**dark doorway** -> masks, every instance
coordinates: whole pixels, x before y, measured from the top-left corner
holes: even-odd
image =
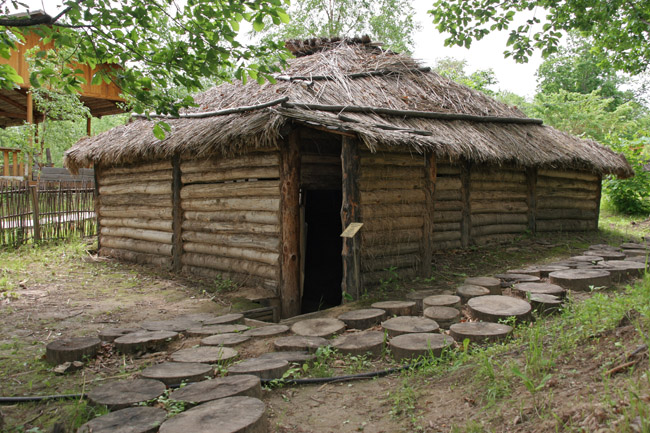
[[[341,190],[308,190],[302,192],[305,209],[306,246],[305,253],[304,282],[302,301],[302,313],[320,310],[341,304],[342,299],[341,284],[343,274],[341,254],[342,247],[340,210],[342,203],[342,195]]]

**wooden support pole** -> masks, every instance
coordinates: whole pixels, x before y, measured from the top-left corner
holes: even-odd
[[[14,151],[12,154],[13,158],[13,171],[12,175],[15,176],[19,176],[20,174],[18,160],[18,151]]]
[[[360,162],[359,147],[358,139],[342,136],[341,160],[342,172],[342,205],[340,214],[343,230],[352,222],[361,222],[360,192],[358,183]],[[361,235],[357,233],[354,237],[342,239],[342,253],[343,275],[341,287],[344,294],[348,294],[355,300],[359,299],[361,291],[360,271],[361,267],[360,250]]]
[[[594,226],[593,230],[598,230],[599,224],[600,207],[601,203],[602,191],[602,175],[600,175],[599,174],[597,183],[598,187],[596,200],[596,204],[595,213],[596,211]]]
[[[528,221],[528,229],[532,234],[536,233],[537,204],[537,168],[531,167],[526,169],[527,189]]]
[[[181,270],[182,266],[181,260],[183,251],[182,228],[183,216],[183,212],[181,208],[181,190],[182,186],[181,175],[181,166],[180,155],[176,155],[172,157],[172,267],[173,271],[178,272]]]
[[[33,109],[33,101],[32,92],[27,92],[26,110],[27,110],[26,114],[26,118],[27,122],[30,126],[34,124]],[[28,153],[26,161],[27,167],[27,177],[31,182],[32,172],[32,167],[33,163],[32,158],[32,154]],[[31,134],[29,136],[29,140],[30,148],[33,144],[33,140]]]
[[[462,211],[461,230],[461,247],[466,248],[470,245],[471,222],[470,183],[470,172],[471,166],[469,161],[460,161],[461,166],[461,170],[460,174],[461,182]]]
[[[301,313],[300,285],[300,205],[299,201],[300,189],[300,137],[297,131],[293,130],[280,148],[281,161],[280,166],[280,190],[281,198],[280,202],[281,224],[281,276],[280,293],[282,314],[283,318],[292,317]]]
[[[3,150],[3,171],[2,175],[5,176],[9,176],[9,151],[7,150]]]
[[[40,216],[38,198],[38,183],[31,182],[30,184],[32,205],[33,223],[33,231],[34,241],[38,243],[41,239],[40,226]]]
[[[427,278],[431,276],[432,268],[433,247],[434,211],[434,198],[437,174],[437,163],[435,154],[432,152],[425,155],[424,189],[425,195],[425,207],[423,232],[422,247],[422,261],[419,274],[422,278]]]
[[[97,251],[101,250],[101,229],[100,206],[100,202],[101,198],[99,193],[99,189],[100,169],[96,164],[93,168],[94,184],[94,190],[93,194],[94,198],[94,206],[96,222],[97,238]]]

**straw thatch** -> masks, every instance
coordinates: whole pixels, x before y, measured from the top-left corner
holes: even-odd
[[[299,124],[355,133],[371,151],[378,146],[409,146],[418,154],[430,149],[440,158],[455,160],[462,158],[478,163],[582,169],[601,174],[615,174],[621,177],[632,176],[632,171],[625,158],[594,142],[577,138],[544,125],[488,121],[458,120],[379,114],[375,112],[325,111],[292,104],[307,104],[376,107],[427,112],[450,113],[520,119],[525,117],[521,111],[496,101],[482,93],[451,81],[423,68],[410,57],[385,51],[366,41],[331,41],[306,43],[291,42],[291,47],[298,57],[289,61],[289,66],[275,84],[242,83],[219,85],[197,96],[198,107],[185,112],[196,113],[260,104],[286,97],[289,103],[224,115],[166,120],[173,130],[161,142],[153,136],[151,120],[139,119],[94,137],[82,139],[66,153],[65,165],[72,170],[94,164],[113,165],[168,158],[175,154],[198,158],[221,155],[229,156],[256,149],[278,147],[288,124]]]

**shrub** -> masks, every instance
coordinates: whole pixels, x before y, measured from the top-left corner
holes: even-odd
[[[604,189],[614,207],[617,211],[625,214],[638,215],[650,213],[650,171],[647,171],[644,166],[648,164],[648,159],[644,154],[644,148],[650,144],[650,137],[643,137],[639,139],[631,141],[622,140],[611,143],[610,146],[613,150],[623,153],[632,167],[635,173],[634,177],[627,179],[619,179],[612,177],[606,178],[603,183]]]

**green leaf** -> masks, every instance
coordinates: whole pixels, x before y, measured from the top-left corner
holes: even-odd
[[[162,121],[153,126],[153,131],[152,131],[155,137],[159,140],[164,140],[165,138],[165,131],[164,131],[162,126],[161,125]]]
[[[261,18],[261,17],[258,16],[253,23],[253,29],[258,32],[262,31],[264,28],[264,23]]]

